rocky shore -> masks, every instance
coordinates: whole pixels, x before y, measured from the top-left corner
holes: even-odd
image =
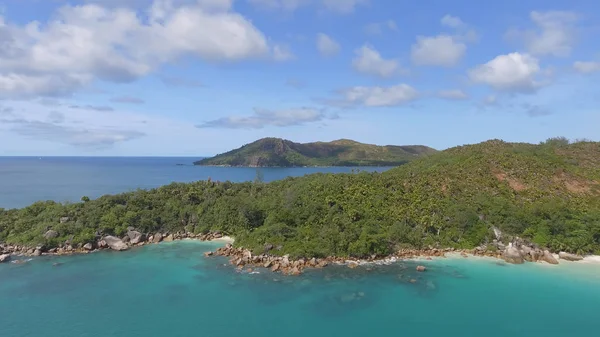
[[[187,232],[165,233],[142,233],[136,230],[132,227],[129,227],[127,233],[121,238],[109,235],[103,236],[98,234],[96,240],[83,244],[73,245],[67,240],[64,244],[59,247],[53,248],[47,248],[43,246],[32,247],[17,245],[11,245],[0,243],[0,262],[8,262],[12,256],[34,256],[57,255],[85,254],[103,250],[108,250],[123,251],[135,247],[139,247],[150,244],[188,239],[207,241],[223,239],[224,235],[219,231],[213,231],[201,234],[196,234]],[[58,237],[58,233],[53,230],[48,230],[44,235],[45,239],[50,239]]]
[[[205,257],[216,256],[228,257],[231,264],[241,269],[264,268],[287,275],[298,275],[308,268],[322,268],[331,264],[345,265],[352,269],[365,264],[388,264],[401,260],[420,258],[430,259],[435,258],[444,258],[448,254],[459,254],[464,257],[473,256],[490,257],[504,260],[508,263],[519,264],[526,262],[545,262],[551,264],[558,264],[561,259],[567,261],[579,261],[584,258],[578,255],[562,252],[555,254],[521,238],[511,238],[507,244],[503,244],[501,232],[495,232],[497,238],[489,244],[470,249],[459,250],[452,248],[403,249],[389,256],[384,257],[373,255],[365,259],[352,259],[336,257],[291,259],[288,255],[281,256],[272,253],[281,248],[270,244],[265,244],[262,254],[253,254],[250,250],[234,246],[230,242],[213,252],[205,252]],[[144,233],[137,231],[134,227],[129,227],[127,233],[121,238],[109,235],[103,236],[97,233],[96,240],[84,244],[72,245],[68,240],[60,247],[47,249],[43,246],[32,247],[0,244],[0,263],[10,261],[12,256],[31,256],[85,254],[102,250],[109,250],[122,251],[135,247],[162,242],[168,242],[186,239],[209,241],[227,238],[219,231],[211,231],[206,233],[198,234],[187,232],[165,233]],[[59,234],[53,230],[49,230],[43,235],[47,239],[57,238]],[[426,271],[425,266],[418,266],[416,271]]]
[[[231,264],[241,269],[264,268],[287,275],[298,275],[308,268],[322,268],[332,264],[345,265],[350,268],[355,268],[360,265],[371,264],[389,264],[401,260],[424,258],[428,260],[435,258],[445,258],[447,254],[458,254],[465,258],[472,256],[496,258],[514,264],[521,264],[525,262],[543,262],[551,264],[559,264],[559,259],[567,261],[579,261],[584,258],[578,255],[562,252],[553,255],[549,250],[544,250],[529,242],[517,237],[506,245],[496,239],[489,245],[480,246],[473,249],[458,250],[453,248],[437,248],[429,247],[425,249],[403,249],[392,255],[384,257],[374,255],[366,259],[351,259],[335,257],[300,259],[291,259],[288,255],[280,256],[269,254],[275,247],[269,244],[265,245],[264,252],[257,255],[246,249],[234,247],[230,244],[218,249],[214,252],[206,252],[204,256],[219,256],[228,257]],[[423,266],[417,266],[417,271],[423,272],[427,269]]]

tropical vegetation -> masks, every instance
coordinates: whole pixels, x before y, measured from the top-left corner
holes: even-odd
[[[217,229],[236,238],[236,244],[261,253],[267,243],[279,248],[272,253],[302,257],[387,255],[401,248],[445,247],[472,248],[494,240],[493,228],[499,229],[507,236],[519,236],[554,251],[562,250],[577,253],[600,253],[600,143],[587,141],[571,143],[564,139],[553,139],[537,145],[493,140],[478,144],[456,147],[415,160],[405,165],[381,173],[331,174],[315,174],[266,183],[260,181],[241,183],[202,181],[187,184],[175,183],[159,188],[104,196],[92,201],[84,197],[80,203],[64,204],[51,201],[38,202],[22,209],[0,210],[0,242],[34,245],[57,246],[70,239],[73,245],[94,242],[100,234],[123,236],[130,225],[147,233],[185,231],[198,233]],[[45,239],[43,235],[49,228],[58,231],[58,238]],[[68,216],[68,222],[59,220]]]

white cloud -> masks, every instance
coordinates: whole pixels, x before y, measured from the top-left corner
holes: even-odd
[[[397,60],[389,59],[384,59],[377,50],[367,45],[365,45],[355,51],[355,57],[353,60],[352,64],[355,70],[362,73],[382,77],[389,77],[394,75],[401,71]]]
[[[0,116],[0,132],[9,133],[22,137],[47,142],[63,144],[90,149],[108,148],[121,143],[144,137],[148,131],[140,129],[143,124],[149,129],[167,125],[163,119],[148,119],[144,116],[131,114],[123,111],[118,113],[100,107],[69,105],[57,102],[54,106],[52,111],[48,111],[45,105],[31,101],[6,101],[15,108],[10,116]]]
[[[440,21],[443,26],[445,26],[453,28],[459,28],[464,26],[465,25],[463,21],[458,17],[447,14]]]
[[[364,29],[365,33],[369,34],[370,35],[377,35],[382,34],[385,29],[395,32],[399,31],[396,22],[393,20],[388,20],[384,22],[381,22],[371,23],[365,26]]]
[[[348,14],[354,12],[359,5],[367,5],[371,0],[246,0],[251,4],[257,7],[272,10],[293,11],[303,6],[310,5],[315,5],[322,8],[327,11],[339,14]]]
[[[600,62],[586,61],[577,61],[573,63],[573,68],[578,72],[586,74],[595,72],[600,71]]]
[[[321,110],[310,108],[304,108],[277,110],[260,109],[256,108],[252,116],[233,116],[221,118],[203,123],[196,126],[199,128],[220,128],[243,129],[260,129],[269,126],[285,127],[320,121],[329,117]]]
[[[541,70],[538,60],[534,57],[527,54],[521,54],[516,52],[505,55],[500,55],[486,63],[475,67],[467,72],[472,82],[486,84],[499,91],[522,92],[533,92],[542,85],[535,79]]]
[[[309,0],[248,0],[249,3],[256,6],[269,9],[282,10],[287,11],[291,11],[295,10],[300,7],[309,3]]]
[[[341,14],[346,14],[354,12],[356,8],[360,5],[364,5],[369,4],[370,0],[321,0],[323,5],[327,10]]]
[[[279,61],[285,61],[290,60],[295,58],[294,54],[292,52],[289,47],[290,46],[284,45],[275,45],[273,48],[273,56],[274,60]]]
[[[450,90],[442,90],[438,92],[438,96],[445,99],[452,100],[461,100],[468,99],[468,95],[463,91],[459,89],[452,89]]]
[[[429,37],[417,36],[417,43],[412,46],[411,55],[412,62],[418,65],[423,65],[442,66],[447,67],[456,65],[464,55],[466,51],[466,44],[459,42],[453,37],[448,35],[437,35],[439,36]]]
[[[521,40],[530,54],[539,56],[550,55],[561,57],[569,56],[576,39],[578,15],[573,12],[565,11],[551,11],[545,12],[531,11],[530,18],[537,27],[536,29],[524,30],[513,29],[506,34],[509,39]]]
[[[316,44],[319,52],[322,56],[331,56],[335,55],[339,52],[341,48],[339,44],[333,39],[329,36],[323,33],[318,33],[317,38]]]
[[[261,57],[269,53],[270,49],[266,37],[243,16],[230,10],[231,1],[205,0],[188,5],[175,6],[170,0],[156,0],[148,10],[148,20],[142,20],[133,9],[119,8],[106,8],[93,4],[78,6],[64,6],[57,10],[52,19],[46,23],[32,22],[23,26],[8,23],[0,16],[0,42],[3,47],[0,53],[0,95],[6,97],[49,95],[64,95],[72,92],[96,79],[119,82],[130,81],[149,73],[162,64],[176,60],[186,55],[213,61],[231,61]]]
[[[390,87],[372,87],[358,86],[345,89],[339,91],[340,98],[331,99],[323,101],[327,104],[335,106],[346,107],[362,106],[367,107],[385,107],[398,106],[414,100],[419,96],[418,91],[412,87],[406,84],[400,84]]]

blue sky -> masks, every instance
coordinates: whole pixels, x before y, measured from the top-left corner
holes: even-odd
[[[600,3],[593,1],[522,1],[482,2],[478,1],[320,0],[5,0],[0,8],[0,155],[213,155],[264,137],[280,137],[300,142],[348,138],[375,144],[424,144],[440,149],[497,138],[512,141],[538,142],[552,136],[598,140],[600,120]]]

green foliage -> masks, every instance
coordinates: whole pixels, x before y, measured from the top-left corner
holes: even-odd
[[[344,139],[331,142],[319,142],[302,144],[276,138],[265,138],[223,154],[201,160],[194,164],[199,165],[238,166],[279,167],[310,166],[397,166],[426,155],[436,153],[434,149],[423,146],[379,146],[359,143],[354,141]]]
[[[262,184],[258,173],[256,183],[241,183],[202,181],[187,184],[175,183],[154,189],[104,196],[94,200],[71,204],[38,202],[22,209],[0,210],[0,241],[21,244],[55,246],[69,240],[75,243],[91,242],[100,234],[124,235],[129,225],[143,232],[191,231],[197,233],[218,229],[236,237],[236,244],[252,249],[256,253],[263,253],[266,243],[279,247],[271,253],[301,257],[386,255],[400,248],[444,247],[471,248],[493,240],[492,226],[499,228],[508,236],[520,236],[556,251],[561,250],[583,254],[600,252],[600,155],[600,143],[582,142],[563,144],[546,143],[538,145],[506,143],[498,139],[479,144],[458,147],[443,151],[382,173],[316,174]],[[42,235],[51,228],[60,233],[58,238],[45,240]],[[60,224],[60,217],[69,217],[68,221]]]

